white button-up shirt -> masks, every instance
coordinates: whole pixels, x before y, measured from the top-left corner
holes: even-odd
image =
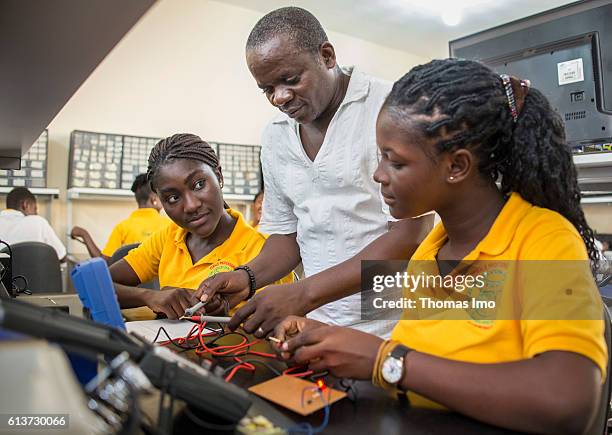
[[[387,231],[387,221],[392,220],[380,194],[380,186],[372,179],[379,160],[374,130],[378,113],[391,88],[391,84],[365,75],[356,69],[349,68],[344,71],[351,76],[345,97],[329,125],[321,147],[313,162],[306,154],[299,137],[299,125],[285,114],[278,116],[265,128],[262,138],[261,160],[265,187],[263,214],[259,230],[269,234],[287,234],[296,233],[305,274],[310,276],[351,258],[371,242]],[[352,327],[386,337],[394,324],[390,321],[361,321],[360,295],[356,294],[328,304],[310,313],[309,317],[328,323]]]
[[[10,245],[22,242],[39,242],[47,244],[54,248],[58,256],[58,260],[66,256],[66,249],[45,218],[37,215],[30,215],[26,216],[21,212],[17,210],[8,209],[0,212],[0,240],[4,241]]]

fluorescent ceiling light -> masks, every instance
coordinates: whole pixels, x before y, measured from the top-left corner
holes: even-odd
[[[450,26],[454,26],[460,23],[462,16],[462,11],[458,8],[449,8],[441,12],[441,16],[442,20],[446,25]]]

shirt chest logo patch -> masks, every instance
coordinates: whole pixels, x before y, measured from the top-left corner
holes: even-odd
[[[223,260],[212,264],[209,268],[208,271],[208,277],[210,277],[223,272],[229,272],[234,270],[237,266],[232,263],[228,261]]]

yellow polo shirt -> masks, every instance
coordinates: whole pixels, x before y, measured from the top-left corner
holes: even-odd
[[[162,228],[170,223],[169,218],[162,216],[155,208],[139,208],[132,212],[129,217],[115,226],[101,254],[111,257],[116,250],[122,246],[135,243],[141,243],[155,232]]]
[[[178,287],[196,290],[204,279],[221,272],[232,271],[235,267],[248,262],[258,255],[264,245],[266,237],[247,224],[240,213],[231,209],[227,209],[228,213],[237,221],[229,238],[222,244],[193,264],[190,254],[185,241],[187,231],[172,222],[168,226],[152,235],[137,248],[130,251],[124,259],[132,268],[138,276],[141,282],[147,282],[158,276],[161,287]],[[285,283],[294,281],[291,273],[276,283]]]
[[[559,213],[529,204],[518,193],[513,193],[496,219],[488,234],[462,261],[469,263],[478,260],[491,260],[481,263],[523,268],[522,272],[506,274],[504,292],[498,295],[501,319],[482,319],[465,309],[463,319],[454,311],[439,312],[435,317],[419,316],[418,311],[405,309],[403,319],[398,322],[392,333],[392,338],[420,352],[454,360],[476,363],[497,363],[528,359],[547,351],[571,351],[587,357],[597,365],[605,378],[607,358],[607,348],[604,338],[603,308],[600,297],[588,267],[588,256],[584,243],[574,226]],[[415,252],[408,266],[408,273],[415,273],[414,266],[437,268],[436,255],[448,237],[441,222],[432,231]],[[411,401],[418,406],[440,406],[422,397],[409,393]],[[584,265],[583,270],[564,273],[563,260],[569,265]],[[538,271],[537,261],[550,273]]]

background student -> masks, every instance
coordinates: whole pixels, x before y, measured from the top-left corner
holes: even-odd
[[[413,69],[395,84],[378,117],[376,138],[383,158],[375,174],[393,216],[402,219],[434,208],[442,219],[412,256],[409,268],[426,260],[440,267],[445,261],[496,260],[502,262],[536,260],[556,261],[573,260],[585,269],[561,281],[533,274],[524,279],[517,274],[507,276],[505,288],[513,292],[498,295],[517,316],[483,322],[466,310],[464,320],[399,320],[389,341],[349,328],[334,327],[299,317],[290,317],[276,327],[275,335],[286,342],[281,346],[285,354],[317,371],[329,370],[336,376],[372,380],[376,385],[401,392],[408,391],[413,404],[435,403],[485,422],[515,430],[539,433],[584,433],[599,404],[599,392],[606,373],[607,356],[601,303],[589,266],[598,260],[592,233],[584,218],[571,152],[566,144],[562,120],[539,91],[516,79],[503,79],[482,64],[454,59],[433,61]],[[555,308],[554,320],[537,320],[549,318],[551,306]],[[501,190],[495,185],[501,175]]]
[[[217,156],[209,144],[194,134],[176,134],[157,143],[150,154],[148,176],[152,187],[157,194],[166,213],[172,221],[143,242],[140,246],[109,267],[121,308],[148,306],[153,312],[162,313],[172,320],[183,315],[184,311],[198,302],[194,294],[202,280],[220,272],[233,270],[247,262],[257,255],[265,242],[265,236],[259,233],[246,222],[240,213],[225,206],[222,193],[223,177]],[[141,283],[149,281],[158,275],[162,292],[134,287]],[[243,300],[229,297],[228,306],[233,307]],[[281,282],[289,282],[293,279],[289,274]],[[219,300],[209,302],[220,304]]]
[[[252,205],[251,211],[252,215],[252,219],[250,224],[253,228],[258,229],[259,225],[262,215],[262,211],[264,195],[264,191],[262,188],[255,196]]]
[[[71,238],[84,243],[91,257],[102,257],[109,263],[113,254],[121,246],[142,242],[152,234],[169,223],[168,219],[160,214],[162,207],[160,200],[152,190],[145,174],[139,174],[134,181],[131,188],[139,208],[132,212],[129,217],[115,226],[103,250],[98,248],[88,231],[83,228],[76,226],[71,231]]]
[[[39,242],[47,244],[54,248],[61,262],[66,261],[66,249],[46,219],[38,214],[36,197],[25,187],[16,187],[9,192],[6,198],[6,210],[0,211],[0,239],[11,245],[22,242]]]

